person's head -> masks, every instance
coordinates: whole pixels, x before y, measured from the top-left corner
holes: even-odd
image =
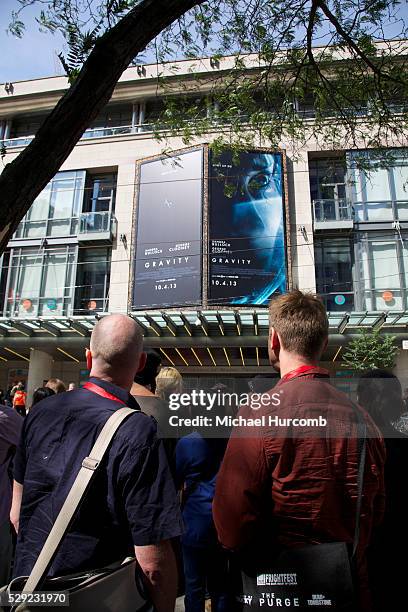
[[[53,390],[56,394],[65,392],[66,391],[66,387],[64,383],[60,379],[56,378],[50,378],[47,382],[45,386],[45,387]]]
[[[362,374],[359,380],[357,390],[357,401],[370,415],[380,429],[388,429],[396,422],[397,422],[405,410],[401,385],[397,377],[388,371],[380,369],[373,369]]]
[[[17,385],[17,390],[24,390],[24,384],[21,382],[20,381]]]
[[[31,405],[33,406],[42,400],[53,395],[55,395],[55,391],[52,388],[48,387],[40,387],[34,391]]]
[[[328,338],[328,317],[323,303],[314,295],[302,292],[296,289],[272,300],[269,307],[270,323],[268,349],[270,364],[279,371],[281,359],[288,358],[297,359],[306,363],[315,364],[319,361],[327,344]]]
[[[145,351],[146,355],[146,360],[143,369],[139,370],[136,374],[134,378],[134,382],[145,387],[150,389],[154,393],[156,389],[156,378],[159,373],[161,366],[162,360],[158,352],[150,349]]]
[[[70,381],[68,387],[68,391],[71,391],[76,389],[76,383],[72,381]]]
[[[144,367],[145,355],[142,350],[143,342],[143,335],[141,329],[135,321],[126,315],[116,314],[103,317],[96,324],[92,332],[90,343],[90,347],[86,352],[87,367],[90,371],[90,376],[94,376],[111,382],[127,389],[131,388],[136,372]]]
[[[174,393],[182,393],[182,377],[176,368],[172,367],[162,367],[156,379],[156,395],[162,399],[168,401],[170,395]]]

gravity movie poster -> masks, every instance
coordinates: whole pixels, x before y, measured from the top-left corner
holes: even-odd
[[[136,309],[200,304],[201,298],[201,264],[202,201],[203,150],[199,149],[161,159],[149,160],[140,164],[140,183],[137,216],[136,243],[136,256],[134,268],[133,297],[132,307]]]
[[[234,165],[231,152],[225,152],[215,158],[211,157],[209,173],[210,178],[209,251],[209,300],[211,304],[248,305],[263,306],[268,304],[272,296],[283,293],[286,289],[286,269],[282,153],[253,152],[241,153],[239,165]]]

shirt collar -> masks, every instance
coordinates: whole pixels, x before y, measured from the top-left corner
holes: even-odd
[[[305,376],[320,377],[329,378],[330,374],[328,370],[315,366],[307,365],[303,365],[289,372],[282,377],[280,382],[285,382],[294,378],[297,378],[301,376]]]
[[[129,407],[135,409],[140,409],[136,401],[131,394],[124,389],[114,384],[100,379],[96,377],[90,377],[89,381],[105,390],[116,397],[125,404]]]

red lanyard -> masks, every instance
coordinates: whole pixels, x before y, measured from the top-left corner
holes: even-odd
[[[306,374],[314,374],[326,376],[329,376],[329,371],[323,368],[317,366],[303,365],[291,371],[286,374],[281,378],[281,383],[303,375]]]
[[[107,391],[101,387],[91,382],[88,382],[83,385],[83,389],[84,388],[96,394],[106,398],[120,403],[126,406],[126,403],[124,402],[120,399]]]

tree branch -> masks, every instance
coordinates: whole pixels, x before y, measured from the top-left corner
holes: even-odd
[[[30,145],[26,147],[14,161],[6,165],[0,177],[0,253],[3,251],[21,219],[28,210],[35,199],[63,164],[88,126],[110,99],[119,78],[135,56],[150,42],[176,19],[195,6],[200,4],[205,0],[144,0],[137,5],[111,29],[99,38],[74,83],[61,99],[42,125]]]
[[[360,57],[373,72],[378,76],[398,83],[403,84],[404,82],[380,70],[376,65],[353,40],[349,34],[343,27],[336,17],[330,10],[327,5],[323,0],[314,0],[322,11],[338,32],[347,43],[351,49],[355,51],[356,55]]]

